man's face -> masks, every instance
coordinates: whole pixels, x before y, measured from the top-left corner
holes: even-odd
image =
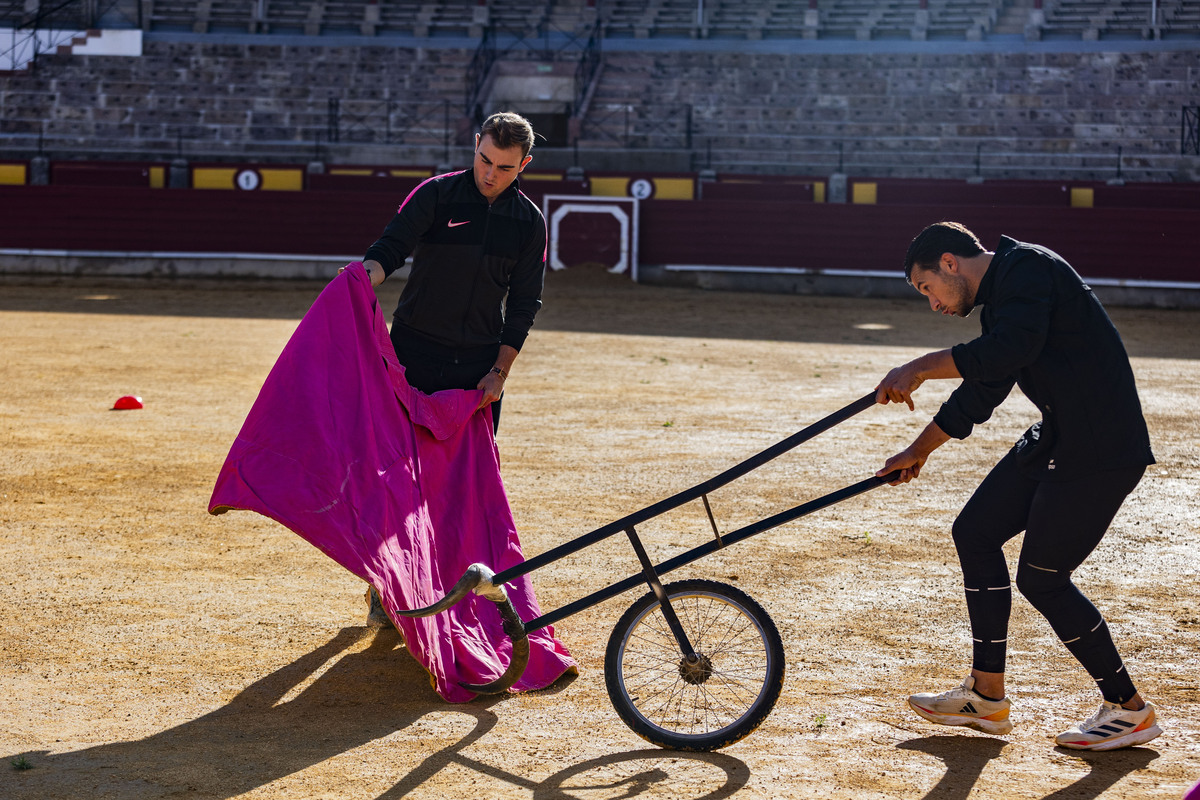
[[[518,175],[531,160],[531,156],[523,156],[519,145],[504,149],[497,146],[494,139],[490,134],[482,137],[477,133],[473,170],[475,181],[478,189],[490,203],[511,185]]]
[[[933,310],[944,315],[967,317],[973,309],[975,293],[965,276],[959,271],[957,259],[949,254],[944,254],[937,270],[930,270],[915,268],[912,274],[914,288],[926,296]]]

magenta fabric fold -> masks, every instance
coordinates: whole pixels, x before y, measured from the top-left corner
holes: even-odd
[[[473,563],[480,562],[499,572],[525,560],[501,477],[489,409],[476,410],[482,392],[453,390],[426,395],[409,386],[390,341],[385,318],[361,262],[353,262],[324,289],[297,328],[265,382],[219,474],[208,509],[215,515],[231,509],[252,510],[280,522],[375,588],[413,656],[429,673],[435,690],[449,702],[464,702],[475,697],[458,682],[482,684],[497,679],[509,662],[512,649],[494,604],[472,594],[446,612],[418,620],[397,616],[394,610],[422,608],[441,599]],[[544,688],[576,664],[549,627],[531,633],[529,663],[514,692]],[[542,614],[527,575],[506,586],[520,618],[528,621]]]

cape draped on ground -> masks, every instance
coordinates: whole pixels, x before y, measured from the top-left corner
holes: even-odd
[[[216,514],[232,509],[252,510],[280,522],[375,588],[413,656],[429,672],[436,691],[449,702],[464,702],[475,697],[458,682],[486,683],[501,675],[512,653],[495,604],[472,594],[446,612],[418,620],[395,615],[394,610],[424,607],[441,599],[472,563],[480,562],[499,572],[524,560],[499,468],[489,409],[476,410],[482,391],[447,390],[427,396],[408,385],[391,343],[382,312],[363,265],[355,261],[327,286],[300,323],[265,382],[217,478],[208,512]],[[576,664],[549,627],[530,633],[530,662],[514,691],[544,688]],[[506,585],[513,604],[524,621],[541,614],[527,575]]]

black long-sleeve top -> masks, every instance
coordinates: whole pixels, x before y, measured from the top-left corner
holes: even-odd
[[[520,191],[516,181],[490,204],[477,188],[471,169],[433,177],[419,185],[402,204],[380,238],[367,251],[363,260],[377,260],[389,276],[413,254],[412,270],[394,313],[394,323],[447,347],[469,349],[500,342],[520,351],[541,305],[547,240],[545,220],[539,208]]]
[[[1064,259],[1046,248],[1003,237],[978,288],[976,304],[981,306],[981,336],[951,349],[954,362],[964,379],[935,416],[935,421],[948,436],[965,439],[976,424],[984,423],[1016,384],[1041,411],[1043,421],[1029,430],[1016,446],[1024,455],[1027,474],[1041,479],[1068,480],[1108,469],[1149,465],[1155,462],[1130,363],[1119,333],[1092,291]]]

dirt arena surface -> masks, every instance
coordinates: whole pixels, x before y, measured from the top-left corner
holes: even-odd
[[[939,449],[915,484],[883,487],[740,543],[667,577],[708,577],[738,585],[768,609],[783,635],[788,669],[780,703],[755,734],[719,753],[689,754],[653,749],[623,725],[607,697],[602,669],[607,637],[635,592],[564,620],[556,631],[581,664],[580,674],[539,692],[452,706],[440,700],[392,632],[367,629],[362,583],[290,531],[247,511],[211,517],[205,512],[215,476],[267,372],[320,287],[318,283],[0,279],[0,432],[5,446],[0,468],[0,616],[0,796],[7,798],[673,798],[1179,798],[1200,776],[1200,454],[1195,409],[1200,390],[1200,312],[1110,309],[1131,353],[1158,459],[1076,578],[1104,611],[1137,683],[1159,705],[1165,734],[1145,747],[1087,755],[1054,747],[1051,736],[1096,710],[1099,695],[1038,614],[1018,595],[1010,636],[1010,688],[1017,728],[1004,738],[926,724],[905,708],[906,694],[955,686],[969,669],[969,635],[949,525],[977,483],[1036,415],[1018,392],[973,437]],[[527,555],[533,555],[709,477],[870,391],[887,369],[923,352],[974,336],[979,322],[939,318],[921,301],[766,296],[641,287],[593,268],[549,276],[545,307],[509,382],[499,437],[505,482]],[[867,477],[918,432],[954,385],[937,381],[918,392],[918,410],[877,406],[712,495],[713,512],[726,531]],[[638,570],[628,542],[619,537],[532,576],[547,611]],[[695,502],[638,528],[657,561],[712,537],[702,506]],[[108,410],[126,393],[143,397],[142,411]],[[389,281],[378,292],[389,312],[401,286]]]

